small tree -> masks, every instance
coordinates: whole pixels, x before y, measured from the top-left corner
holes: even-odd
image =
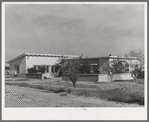
[[[122,61],[118,60],[116,60],[118,61],[114,60],[112,66],[113,71],[112,69],[113,73],[122,73],[123,71],[123,66]]]
[[[125,62],[125,66],[123,67],[125,67],[125,71],[123,72],[129,72],[129,63]]]
[[[144,71],[141,66],[140,68],[135,67],[131,72],[132,76],[133,76],[134,80],[138,80],[138,78],[143,79],[144,79]],[[140,61],[138,62],[143,62],[144,65],[144,54],[143,56],[142,51],[142,50],[138,52],[140,53],[137,53],[133,50],[131,50],[129,54],[129,56],[134,57],[135,57]]]
[[[78,62],[79,63],[75,62],[74,58],[72,61],[72,65],[68,64],[70,65],[69,75],[71,76],[69,76],[71,80],[72,84],[73,83],[74,90],[75,92],[76,84],[76,83],[78,79],[80,68],[80,66],[82,55],[81,55]]]
[[[112,65],[111,67],[109,61],[110,60],[106,61],[103,67],[103,70],[107,72],[111,79],[112,82],[112,80],[114,71],[113,73],[113,70]]]
[[[138,57],[140,55],[137,53],[133,50],[132,49],[129,53],[129,56],[132,57]]]
[[[70,73],[70,78],[73,85],[75,91],[75,89],[77,80],[78,80],[78,73],[79,75],[78,71],[74,70],[73,69]]]
[[[122,73],[122,67],[123,69],[122,62],[119,60],[114,60],[110,63],[109,64],[109,59],[105,64],[103,68],[103,70],[107,72],[111,79],[112,82],[113,75],[116,73]]]
[[[82,54],[79,58],[79,60],[77,61],[74,59],[69,60],[69,59],[62,58],[59,64],[61,64],[60,69],[61,67],[62,74],[65,74],[67,71],[68,69],[68,74],[73,85],[75,91],[76,85],[76,83],[78,79],[80,68],[81,64]],[[71,60],[71,64],[70,62]],[[65,63],[65,67],[64,65]]]

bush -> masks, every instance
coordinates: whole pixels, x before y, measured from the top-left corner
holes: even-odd
[[[99,74],[100,73],[99,70],[94,70],[95,75],[96,74]]]
[[[90,97],[91,96],[90,93],[83,91],[85,92],[81,92],[76,95],[81,96]]]
[[[66,90],[62,88],[54,90],[54,93],[57,93],[66,92]]]
[[[143,96],[136,93],[126,92],[125,90],[117,88],[109,90],[96,90],[94,91],[90,90],[92,91],[86,90],[87,91],[77,90],[76,94],[75,92],[74,95],[88,97],[95,97],[95,96],[97,97],[105,100],[105,99],[109,101],[121,102],[128,103],[136,103],[140,105],[144,105],[144,98]]]
[[[37,71],[35,67],[31,68],[28,68],[28,71],[27,69],[28,73],[39,73],[37,72],[41,73],[45,73],[45,66],[43,66],[39,67],[39,68]]]
[[[84,65],[83,63],[81,67],[80,68],[79,73],[84,74],[90,74],[90,65],[86,63]]]
[[[137,103],[141,105],[144,105],[144,97],[136,93],[132,93],[127,91],[126,93],[126,91],[122,89],[117,88],[115,89],[104,91],[100,91],[99,96],[101,98],[105,98],[105,96],[107,100],[112,101],[120,102],[131,103]]]
[[[28,70],[28,73],[37,73],[36,69],[34,68],[28,68],[27,72]]]
[[[144,71],[140,70],[142,69],[136,68],[130,73],[135,74],[133,75],[137,78],[144,79]]]

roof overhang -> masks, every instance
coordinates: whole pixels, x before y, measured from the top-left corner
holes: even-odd
[[[62,57],[71,58],[75,58],[73,57],[78,58],[80,57],[76,55],[69,55],[55,54],[44,54],[30,53],[24,53],[6,62],[9,63],[10,63],[21,58],[26,56],[30,56],[43,57],[55,57],[64,58]]]

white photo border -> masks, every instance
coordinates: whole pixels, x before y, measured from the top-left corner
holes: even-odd
[[[42,2],[2,2],[1,6],[2,8],[2,58],[2,120],[147,120],[147,73],[147,69],[148,65],[147,62],[147,2]],[[27,107],[23,108],[5,108],[5,98],[4,94],[5,88],[5,79],[4,75],[5,63],[5,5],[8,4],[143,4],[144,6],[144,26],[145,38],[144,42],[145,52],[145,95],[144,93],[145,99],[145,105],[142,107],[120,108],[114,107],[106,108],[108,107],[100,108],[91,108],[93,107],[86,108],[87,110],[85,111],[81,109],[71,108],[47,108],[49,107],[45,108],[40,107],[32,108]]]

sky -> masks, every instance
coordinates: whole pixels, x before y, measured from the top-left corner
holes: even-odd
[[[7,61],[23,53],[33,53],[50,54],[79,55],[83,54],[83,57],[92,57],[109,56],[109,54],[116,56],[122,56],[132,50],[138,51],[144,49],[144,5],[119,4],[115,5],[113,4],[109,5],[101,4],[25,4],[6,4],[5,7],[5,60]]]

